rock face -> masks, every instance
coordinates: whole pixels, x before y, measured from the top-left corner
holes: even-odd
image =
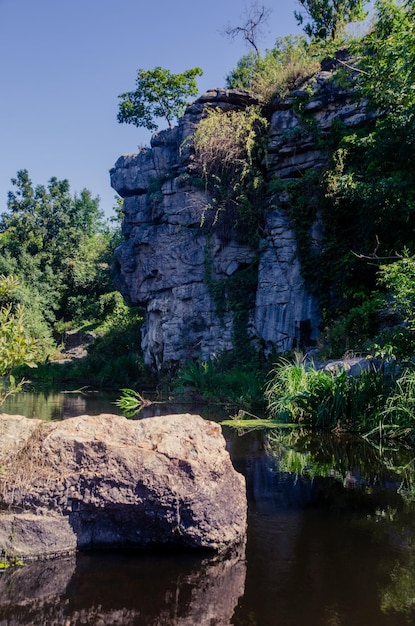
[[[142,149],[138,154],[120,157],[111,171],[111,185],[124,199],[124,215],[123,230],[126,240],[116,251],[116,284],[129,303],[145,307],[146,313],[142,343],[146,363],[156,367],[198,357],[204,360],[234,348],[234,311],[230,309],[219,315],[206,277],[207,249],[209,253],[211,280],[217,282],[234,278],[257,257],[258,249],[229,237],[224,238],[201,226],[211,199],[206,191],[195,186],[193,165],[188,141],[206,109],[217,107],[225,111],[242,109],[256,102],[247,91],[216,89],[207,92],[187,108],[177,127],[159,133],[152,137],[151,148]],[[309,293],[302,277],[295,234],[289,219],[289,213],[282,198],[277,208],[270,206],[266,213],[259,250],[258,281],[255,296],[239,306],[246,306],[247,337],[265,352],[289,350],[301,344],[312,345],[318,335],[320,313],[317,299]],[[307,97],[303,115],[314,121],[324,135],[336,119],[348,125],[362,124],[368,117],[365,111],[352,102],[352,94],[332,85],[332,70],[319,73],[308,82],[307,90],[299,90],[283,101],[276,99],[271,108],[268,153],[268,176],[288,180],[297,178],[310,168],[319,168],[327,162],[327,156],[317,144],[316,137],[305,128],[304,119],[295,111],[294,102]],[[315,245],[319,245],[320,227],[317,221],[311,232]]]
[[[110,547],[143,547],[161,544],[211,549],[221,551],[244,540],[246,528],[246,499],[244,478],[233,469],[219,425],[194,415],[171,415],[131,421],[119,416],[102,414],[98,416],[82,416],[55,423],[4,415],[0,416],[0,500],[2,511],[0,515],[0,549],[8,555],[33,559],[73,553],[77,550]]]

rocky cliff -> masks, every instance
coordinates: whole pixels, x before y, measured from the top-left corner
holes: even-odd
[[[120,157],[111,171],[111,185],[124,199],[123,242],[116,251],[116,285],[129,303],[144,307],[146,313],[142,343],[146,363],[157,368],[197,357],[204,360],[233,349],[235,339],[235,308],[230,301],[219,308],[211,286],[243,276],[243,271],[256,262],[257,281],[253,290],[247,286],[246,295],[238,305],[238,311],[243,307],[247,341],[268,354],[272,350],[281,352],[303,345],[312,345],[319,333],[320,313],[317,297],[309,293],[301,272],[296,235],[290,219],[290,197],[268,198],[259,246],[234,236],[230,231],[225,238],[206,218],[206,210],[212,199],[205,188],[195,184],[196,176],[189,139],[208,108],[219,107],[225,111],[244,108],[256,102],[247,91],[215,89],[205,93],[187,108],[177,127],[153,135],[150,148],[144,148],[137,154]],[[312,168],[321,168],[328,159],[310,128],[310,120],[324,134],[336,119],[348,125],[361,124],[367,114],[352,102],[352,93],[335,86],[332,80],[333,68],[329,67],[314,76],[303,90],[298,90],[285,99],[276,99],[271,105],[266,169],[268,178],[296,179]],[[321,227],[318,218],[309,230],[315,247],[319,247]],[[298,101],[306,103],[299,114]]]

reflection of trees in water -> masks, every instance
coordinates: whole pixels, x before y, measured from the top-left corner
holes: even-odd
[[[280,470],[294,473],[298,476],[317,477],[335,477],[342,481],[344,486],[357,487],[398,489],[404,476],[407,483],[415,482],[413,450],[401,445],[377,445],[364,439],[348,435],[338,436],[311,433],[307,431],[272,432],[265,437],[265,447],[268,453],[277,460]]]
[[[9,414],[22,415],[31,418],[39,418],[48,421],[62,419],[63,413],[64,395],[58,392],[43,392],[33,393],[24,391],[24,392],[9,398],[6,401],[2,406],[2,412]]]
[[[415,580],[415,519],[413,505],[402,497],[403,469],[408,486],[407,473],[412,470],[412,451],[404,448],[378,449],[368,442],[352,437],[315,436],[305,432],[284,433],[253,433],[244,437],[235,437],[231,445],[239,467],[246,475],[250,503],[247,554],[248,564],[246,590],[237,612],[235,624],[272,624],[277,623],[318,625],[347,624],[392,624],[407,624],[407,618],[414,618]],[[256,607],[251,613],[251,622],[245,621],[251,607]]]
[[[86,390],[82,392],[60,392],[47,391],[34,393],[27,391],[8,398],[1,407],[2,412],[9,414],[23,415],[29,418],[38,418],[46,421],[55,420],[59,420],[80,415],[96,415],[100,413],[111,413],[120,414],[118,407],[114,403],[116,394],[109,395],[102,392],[95,392],[91,390]]]

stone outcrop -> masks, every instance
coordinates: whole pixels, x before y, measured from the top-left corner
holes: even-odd
[[[234,311],[228,310],[219,315],[206,278],[207,249],[209,253],[211,281],[232,280],[258,256],[258,249],[231,236],[219,238],[214,229],[200,227],[212,198],[205,190],[194,185],[195,173],[189,139],[206,109],[219,106],[224,111],[241,109],[256,102],[249,93],[236,90],[215,89],[207,92],[187,108],[177,127],[157,133],[151,140],[151,148],[144,148],[137,154],[120,157],[111,171],[111,185],[124,199],[124,215],[123,230],[126,240],[116,251],[116,286],[130,303],[144,307],[146,312],[142,343],[146,363],[156,367],[198,357],[204,360],[233,348]],[[246,307],[247,337],[265,352],[289,350],[301,344],[311,346],[318,336],[320,315],[317,298],[309,293],[302,277],[295,233],[289,219],[288,199],[281,198],[267,209],[259,249],[258,282],[255,296],[239,304]],[[364,109],[353,102],[352,93],[335,86],[332,80],[336,60],[329,70],[323,70],[307,82],[307,88],[299,89],[284,100],[275,99],[271,107],[267,164],[268,175],[287,180],[296,179],[308,169],[320,167],[326,163],[327,156],[304,123],[304,116],[314,121],[324,136],[335,119],[351,126],[364,123],[369,118]],[[311,233],[315,246],[320,246],[321,230],[317,219]],[[294,105],[300,98],[306,99],[302,118]]]
[[[170,415],[132,421],[119,416],[102,414],[97,416],[82,416],[54,423],[3,414],[0,418],[0,497],[0,550],[9,556],[33,559],[73,553],[77,550],[111,547],[145,547],[155,545],[167,545],[209,549],[219,551],[244,541],[246,528],[246,499],[244,478],[233,469],[219,425],[190,414]]]

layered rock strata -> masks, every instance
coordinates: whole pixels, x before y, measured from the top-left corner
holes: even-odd
[[[129,303],[144,307],[146,314],[142,340],[145,362],[157,368],[197,357],[205,360],[234,348],[234,311],[224,303],[220,316],[209,283],[232,279],[258,257],[258,282],[255,296],[238,305],[246,308],[247,339],[266,352],[291,350],[301,344],[312,345],[319,333],[320,313],[317,298],[309,293],[302,277],[295,233],[289,219],[289,198],[271,199],[267,208],[259,249],[228,234],[227,238],[220,237],[206,222],[206,208],[210,206],[211,198],[206,190],[196,186],[190,138],[205,111],[215,106],[225,111],[242,109],[256,102],[249,93],[237,90],[216,89],[207,92],[187,108],[177,127],[153,135],[150,148],[143,149],[137,154],[120,157],[111,171],[111,185],[124,199],[124,215],[123,230],[126,240],[116,251],[116,285]],[[275,99],[271,107],[266,175],[286,180],[298,179],[307,169],[323,167],[328,157],[317,143],[315,133],[307,132],[306,117],[324,134],[336,119],[347,125],[356,125],[367,121],[368,114],[352,100],[353,94],[334,86],[332,69],[322,71],[307,82],[307,89],[298,90],[285,100]],[[320,246],[321,228],[317,218],[311,233],[316,247]],[[295,104],[302,99],[306,102],[300,115]],[[207,250],[210,276],[207,281]]]

